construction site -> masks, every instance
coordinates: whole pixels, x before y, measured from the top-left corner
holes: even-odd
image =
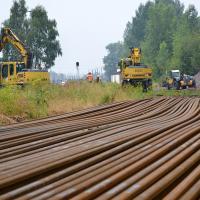
[[[64,17],[59,18],[58,16],[69,14],[73,3],[61,3],[59,12],[55,12],[55,7],[45,0],[40,0],[47,7],[33,4],[28,0],[15,0],[11,2],[4,2],[4,6],[10,9],[9,17],[2,22],[0,40],[0,200],[57,200],[61,199],[86,200],[96,199],[101,200],[200,200],[200,45],[200,19],[198,12],[200,5],[184,7],[184,0],[156,0],[148,1],[136,0],[141,5],[135,6],[135,14],[126,25],[122,41],[103,45],[107,51],[106,55],[99,54],[101,46],[97,44],[97,35],[81,38],[80,30],[90,31],[92,21],[86,23],[87,30],[72,23],[80,38],[73,36],[73,30],[67,30],[73,37],[68,39],[66,34],[62,35],[64,28],[57,25],[56,19],[61,23]],[[79,22],[81,17],[93,20],[89,11],[98,13],[101,9],[86,1],[80,8],[86,8],[88,15],[77,12],[75,16],[73,11],[70,21]],[[73,44],[73,48],[66,52],[64,38]],[[66,62],[66,67],[59,71],[58,62]],[[55,13],[55,18],[49,18],[46,9]],[[79,42],[84,40],[88,43],[83,50]],[[63,5],[70,6],[67,14],[62,9]],[[114,8],[121,10],[121,4],[116,3]],[[104,0],[98,6],[106,6]],[[92,26],[91,32],[99,28]],[[87,46],[94,45],[88,52]],[[102,63],[96,67],[95,62]],[[108,8],[109,13],[113,5]],[[100,32],[101,38],[105,36]],[[77,42],[79,48],[75,48]]]

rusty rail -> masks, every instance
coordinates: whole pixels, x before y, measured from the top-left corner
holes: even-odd
[[[200,98],[183,98],[179,97],[167,98],[162,97],[154,99],[146,99],[138,101],[127,101],[83,110],[34,121],[0,127],[0,199],[95,199],[170,199],[199,199],[200,193]]]

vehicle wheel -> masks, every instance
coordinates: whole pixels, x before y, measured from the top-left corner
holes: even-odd
[[[175,82],[175,86],[176,90],[180,90],[180,83],[179,82]]]
[[[143,92],[147,92],[148,88],[148,81],[146,81],[142,82],[142,84]]]
[[[152,81],[150,78],[148,81],[148,90],[152,90],[153,86]]]

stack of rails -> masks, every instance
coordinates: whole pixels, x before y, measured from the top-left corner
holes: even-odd
[[[30,122],[1,127],[0,132],[0,199],[35,199],[39,200],[46,199],[122,199],[163,199],[167,200],[182,199],[188,200],[200,198],[200,98],[195,97],[187,98],[176,97],[170,98],[163,97],[154,99],[146,99],[138,101],[127,101],[93,108]]]

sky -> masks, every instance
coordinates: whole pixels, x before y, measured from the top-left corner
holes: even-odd
[[[131,20],[140,4],[148,1],[146,0],[55,0],[26,0],[29,11],[38,5],[42,5],[46,10],[50,19],[55,19],[57,22],[57,26],[59,34],[59,38],[63,54],[62,57],[58,57],[55,62],[55,66],[52,67],[52,70],[60,73],[68,74],[67,75],[76,73],[76,69],[75,64],[78,60],[80,64],[79,68],[81,74],[86,73],[94,69],[99,69],[103,67],[103,58],[107,53],[105,47],[110,43],[124,40],[123,39],[123,35],[127,22]],[[9,18],[10,9],[13,3],[13,0],[0,0],[1,4],[1,9],[0,26],[5,19]],[[194,4],[200,14],[200,0],[180,0],[187,8],[189,4]]]

